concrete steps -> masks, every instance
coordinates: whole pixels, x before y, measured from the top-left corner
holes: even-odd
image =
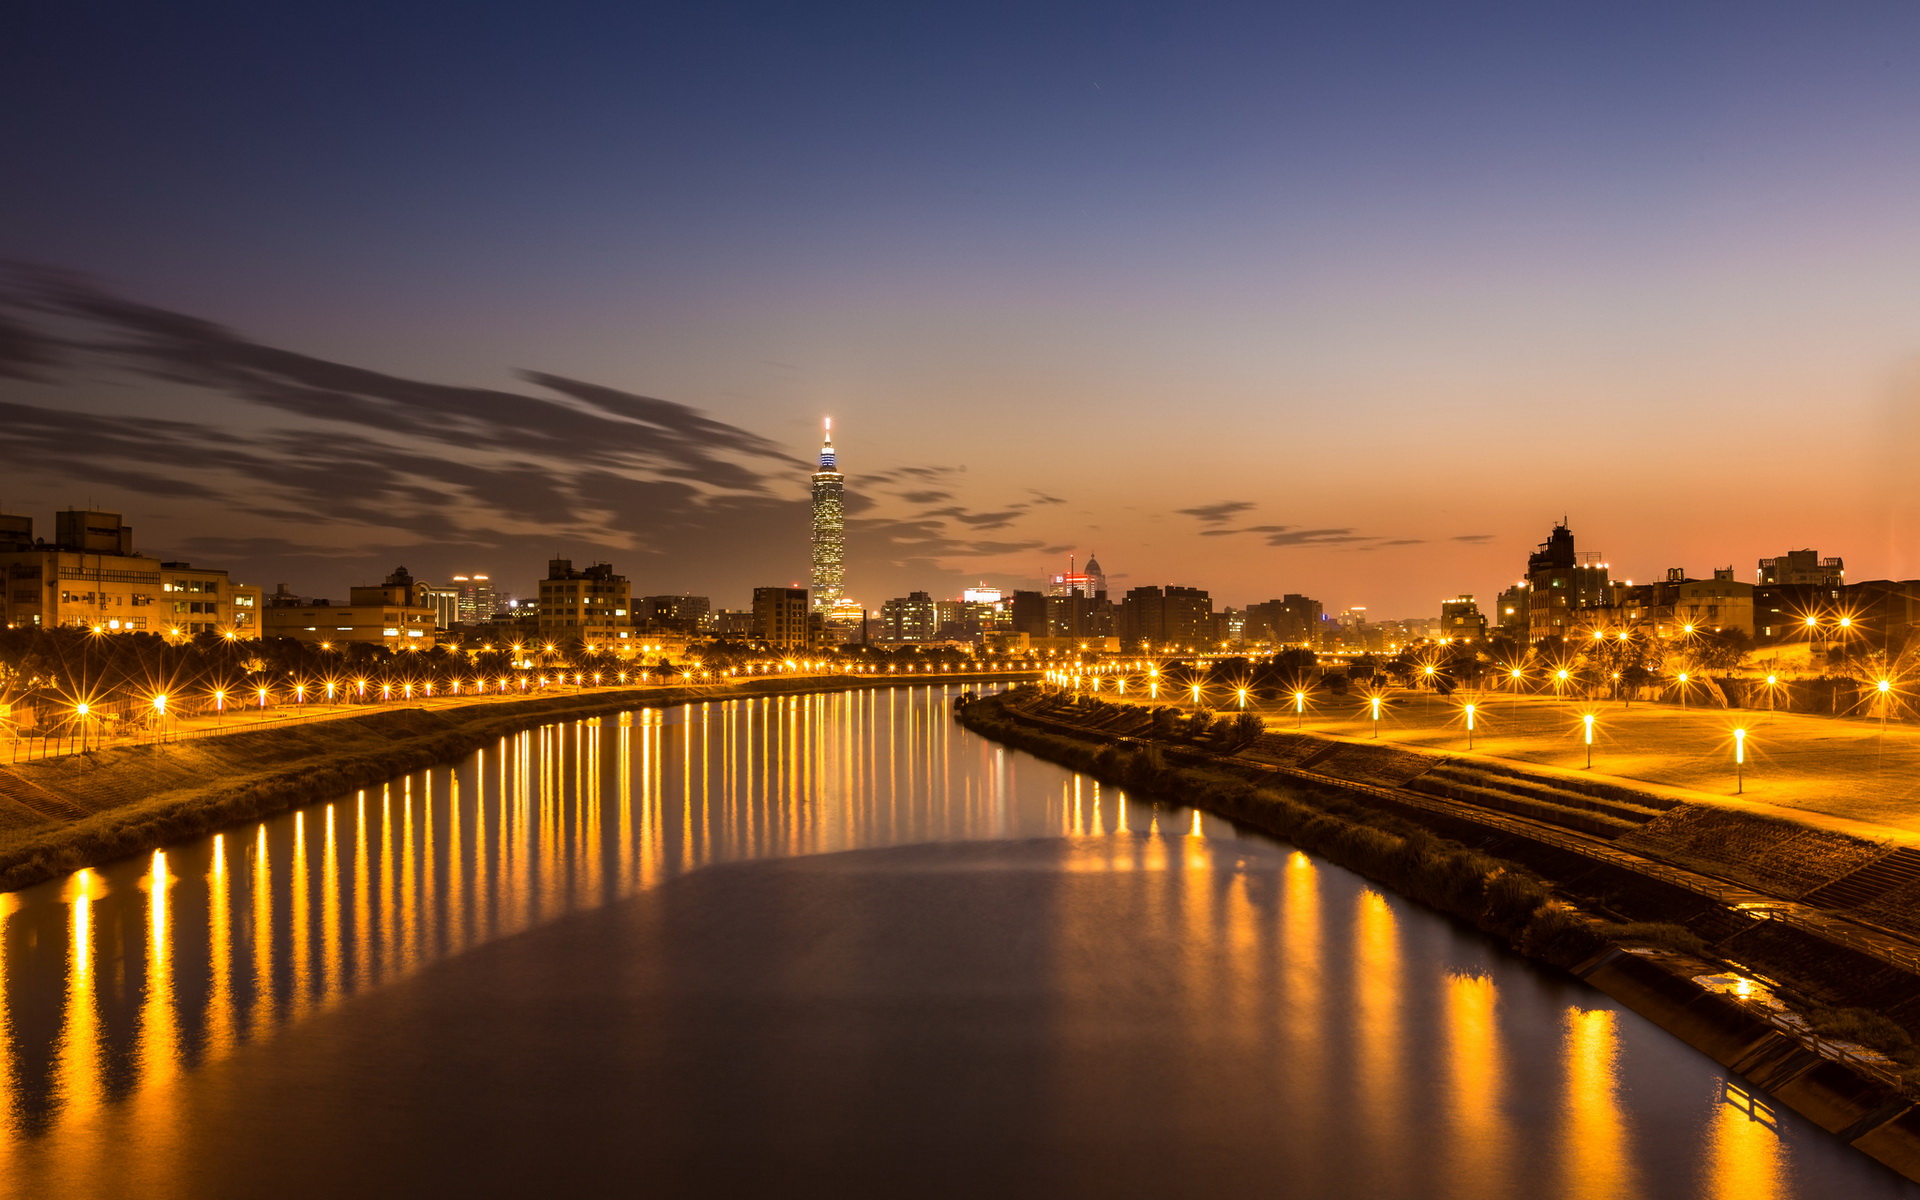
[[[1920,848],[1900,848],[1822,886],[1800,899],[1802,903],[1828,909],[1850,909],[1863,906],[1896,890],[1920,880]]]
[[[1528,818],[1610,840],[1625,835],[1659,816],[1663,810],[1645,802],[1653,800],[1618,788],[1576,781],[1548,783],[1496,767],[1453,760],[1439,764],[1404,786],[1411,790],[1465,804]],[[1634,802],[1621,797],[1634,796]]]

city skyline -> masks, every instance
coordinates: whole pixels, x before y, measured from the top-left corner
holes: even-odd
[[[1121,582],[1188,580],[1238,598],[1297,591],[1404,613],[1508,577],[1510,554],[1563,512],[1634,577],[1829,545],[1867,578],[1920,576],[1902,464],[1914,449],[1910,281],[1920,260],[1920,179],[1888,147],[1920,116],[1920,87],[1882,49],[1911,42],[1920,16],[1897,9],[1721,15],[1708,8],[1518,15],[1504,6],[1290,14],[1231,4],[1187,23],[1135,8],[894,12],[857,6],[805,18],[767,8],[741,24],[689,9],[637,16],[579,8],[600,35],[498,8],[443,56],[441,22],[394,13],[371,44],[353,16],[127,12],[110,24],[47,8],[23,19],[1,84],[23,114],[0,138],[25,187],[3,197],[6,256],[39,265],[10,282],[0,342],[8,512],[92,505],[138,514],[151,544],[315,593],[406,564],[427,575],[484,565],[530,575],[548,556],[619,559],[648,590],[729,593],[807,576],[802,448],[822,411],[862,429],[862,480],[848,496],[849,569],[870,597],[1044,577],[1067,550],[1100,548]],[[569,84],[532,65],[564,53]],[[524,84],[509,105],[486,79]]]

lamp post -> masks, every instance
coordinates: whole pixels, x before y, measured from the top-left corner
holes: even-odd
[[[1586,768],[1590,770],[1592,766],[1592,749],[1594,741],[1595,716],[1591,713],[1583,715],[1584,739],[1586,750]]]
[[[1734,731],[1735,745],[1736,777],[1736,794],[1743,794],[1744,788],[1744,749],[1747,732],[1744,728],[1736,728]]]
[[[1305,690],[1296,690],[1294,697],[1296,712],[1296,729],[1303,728],[1304,710],[1306,695]]]
[[[1883,735],[1887,727],[1892,685],[1890,680],[1882,678],[1876,684],[1880,699],[1879,704],[1881,710]]]
[[[1468,747],[1471,752],[1474,745],[1475,719],[1476,715],[1476,705],[1468,702],[1464,707],[1468,737]]]
[[[1373,725],[1372,737],[1377,739],[1379,735],[1379,727],[1382,705],[1382,698],[1376,695],[1370,698],[1371,718]]]

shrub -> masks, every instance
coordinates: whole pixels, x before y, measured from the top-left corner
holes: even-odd
[[[1213,724],[1215,717],[1214,712],[1205,708],[1196,710],[1188,719],[1186,733],[1188,739],[1197,740],[1205,735]]]
[[[1657,922],[1631,922],[1607,927],[1604,934],[1611,940],[1638,942],[1680,953],[1689,954],[1699,957],[1711,957],[1711,952],[1706,942],[1692,931],[1681,925]]]

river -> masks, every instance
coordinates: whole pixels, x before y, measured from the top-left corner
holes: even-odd
[[[1154,808],[1084,777],[974,737],[950,721],[951,687],[721,701],[543,727],[440,769],[0,898],[0,1189],[40,1197],[895,1195],[1505,1197],[1881,1197],[1920,1193],[1602,995],[1323,861],[1189,810]]]

